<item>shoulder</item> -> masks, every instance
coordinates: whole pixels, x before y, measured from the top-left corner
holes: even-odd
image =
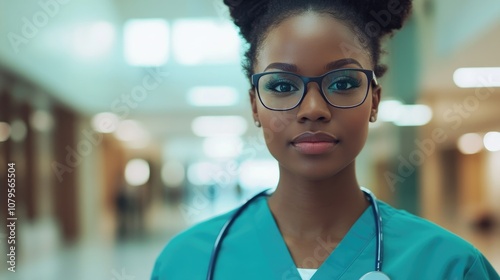
[[[394,238],[412,238],[412,242],[430,243],[436,245],[447,245],[459,250],[474,251],[474,247],[469,243],[457,235],[442,227],[430,221],[407,212],[407,211],[397,209],[383,202],[379,202],[380,208],[385,221],[384,226],[387,231],[386,233]]]
[[[214,241],[224,224],[231,216],[234,211],[233,210],[224,214],[217,216],[206,221],[201,222],[174,236],[165,247],[164,251],[168,252],[170,250],[174,251],[181,248],[183,249],[187,247],[198,247],[205,244],[209,242],[213,239]]]
[[[428,267],[427,272],[431,272],[437,275],[442,275],[443,279],[500,279],[490,264],[483,255],[471,244],[462,238],[446,229],[432,222],[402,210],[396,209],[383,202],[379,202],[381,214],[384,220],[383,225],[384,239],[388,245],[393,244],[388,249],[388,258],[394,259],[395,262],[410,267],[418,265],[412,273],[415,275],[425,272],[418,271],[422,267]]]
[[[195,225],[180,233],[175,236],[166,244],[156,261],[153,271],[152,280],[159,280],[168,275],[170,279],[176,279],[176,273],[184,275],[190,271],[193,275],[193,279],[199,278],[207,272],[197,269],[193,270],[193,267],[198,267],[198,264],[208,264],[213,245],[220,231],[224,224],[231,216],[235,210],[229,212],[215,217]],[[196,278],[197,273],[201,276]]]

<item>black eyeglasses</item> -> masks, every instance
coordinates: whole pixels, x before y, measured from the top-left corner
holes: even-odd
[[[296,108],[303,100],[307,92],[307,83],[314,82],[320,86],[320,90],[323,97],[329,105],[339,108],[353,108],[362,104],[366,99],[371,84],[378,85],[376,77],[372,70],[351,68],[344,68],[331,71],[319,77],[307,77],[289,72],[267,72],[251,75],[252,84],[257,90],[258,97],[263,105],[268,109],[278,111],[284,111]]]

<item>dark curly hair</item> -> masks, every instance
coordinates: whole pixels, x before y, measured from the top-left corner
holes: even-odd
[[[241,36],[249,43],[242,64],[244,71],[248,78],[253,74],[253,67],[258,50],[269,30],[291,16],[297,15],[309,11],[328,14],[342,21],[352,28],[363,46],[369,50],[376,75],[380,77],[386,72],[387,66],[380,64],[380,57],[382,52],[381,45],[382,39],[393,34],[395,30],[400,29],[410,13],[412,6],[412,0],[367,0],[361,1],[343,0],[223,0],[229,8],[231,16],[235,24],[239,27]]]

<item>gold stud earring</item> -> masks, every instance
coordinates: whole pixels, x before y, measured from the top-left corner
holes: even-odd
[[[261,127],[261,123],[259,121],[255,120],[255,122],[254,122],[256,127]]]

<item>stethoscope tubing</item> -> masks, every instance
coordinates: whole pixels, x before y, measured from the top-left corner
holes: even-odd
[[[235,211],[235,212],[228,221],[224,224],[219,233],[217,237],[211,254],[207,276],[207,280],[212,280],[215,269],[216,262],[221,247],[220,245],[225,237],[229,231],[229,229],[236,219],[253,201],[262,196],[266,195],[269,189],[266,189],[251,198]]]
[[[371,191],[361,186],[362,191],[366,194],[370,201],[372,208],[373,214],[375,218],[376,245],[376,260],[375,265],[376,271],[382,271],[383,255],[383,243],[382,222],[382,218],[379,211],[378,204],[374,195]]]
[[[221,245],[230,228],[234,222],[240,215],[253,201],[262,196],[267,195],[268,189],[266,189],[251,198],[235,211],[229,220],[222,227],[214,243],[213,249],[210,258],[206,280],[213,280],[216,263],[221,247]],[[361,189],[369,200],[372,207],[373,214],[375,218],[376,244],[376,253],[375,268],[377,272],[382,272],[383,256],[383,243],[382,222],[382,218],[379,211],[378,204],[374,195],[371,191],[363,187]]]

